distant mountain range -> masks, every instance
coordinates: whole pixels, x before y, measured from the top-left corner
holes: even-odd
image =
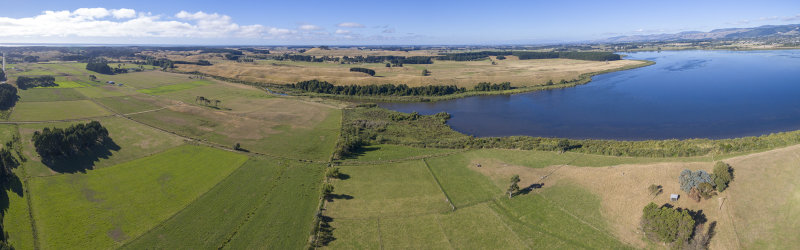
[[[671,34],[634,35],[632,36],[620,36],[603,39],[599,42],[611,43],[632,42],[665,41],[692,40],[727,39],[763,38],[768,37],[800,37],[800,24],[789,24],[787,25],[767,25],[751,28],[735,28],[717,29],[707,32],[693,31],[689,31]]]

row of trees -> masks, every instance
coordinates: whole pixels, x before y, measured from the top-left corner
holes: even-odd
[[[512,55],[512,51],[482,51],[478,52],[472,52],[452,53],[441,55],[436,58],[439,60],[466,61],[473,61],[486,59],[490,56],[497,56],[500,61],[499,56],[503,56]],[[505,57],[502,58],[505,59]]]
[[[97,145],[101,145],[108,137],[108,132],[106,128],[101,125],[98,121],[92,121],[85,124],[77,124],[69,126],[65,129],[59,128],[49,128],[45,127],[42,131],[35,131],[33,137],[33,141],[37,152],[43,157],[69,156]]]
[[[512,89],[511,84],[510,82],[505,82],[498,84],[492,84],[488,82],[482,82],[477,84],[474,88],[477,91],[493,91],[504,90],[508,90]]]
[[[310,55],[288,54],[283,54],[270,57],[275,60],[301,61],[304,62],[339,62],[343,64],[364,63],[390,63],[397,66],[401,66],[404,64],[433,64],[432,57],[428,56],[413,56],[409,57],[401,56],[351,56],[336,57],[330,56],[323,56],[319,57]]]
[[[55,82],[55,77],[51,76],[44,76],[32,77],[18,76],[16,83],[19,88],[24,90],[29,88],[40,87],[50,87],[59,86]]]
[[[521,60],[534,59],[551,59],[555,58],[570,59],[584,60],[597,61],[607,61],[620,60],[622,56],[609,52],[535,52],[517,51],[512,54],[516,56]]]
[[[0,84],[0,110],[6,110],[14,106],[19,98],[17,94],[17,88],[9,84]]]
[[[353,72],[360,72],[368,74],[371,76],[373,76],[375,75],[375,71],[371,69],[356,67],[350,68],[350,71]]]
[[[287,87],[313,93],[318,93],[342,95],[355,96],[439,96],[452,94],[466,92],[465,88],[460,88],[454,85],[443,85],[441,86],[433,85],[418,87],[410,87],[404,84],[396,85],[390,84],[374,85],[355,85],[339,86],[331,84],[325,81],[314,80],[304,81],[293,84],[284,85]]]
[[[203,96],[196,96],[196,98],[195,102],[203,104],[207,106],[211,105],[212,102],[216,108],[217,107],[218,107],[221,102],[220,100],[207,98]]]

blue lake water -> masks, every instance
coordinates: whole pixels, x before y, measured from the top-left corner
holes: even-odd
[[[478,136],[499,136],[522,135],[549,137],[634,140],[661,139],[710,138],[714,139],[753,136],[800,129],[800,50],[773,51],[690,51],[644,52],[628,54],[628,59],[654,60],[656,64],[647,67],[595,76],[590,83],[576,87],[511,95],[480,96],[430,103],[381,103],[382,107],[403,112],[417,111],[422,114],[432,114],[444,111],[453,115],[448,124],[454,129],[466,134]]]

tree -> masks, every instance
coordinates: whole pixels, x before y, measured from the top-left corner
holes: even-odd
[[[17,94],[18,89],[9,84],[0,84],[0,110],[7,110],[15,105],[19,98]]]
[[[513,197],[513,195],[517,194],[520,190],[518,183],[520,182],[520,180],[519,175],[513,175],[510,180],[510,185],[507,191],[508,195],[509,195],[509,199]]]
[[[557,145],[557,148],[563,153],[571,148],[569,141],[570,140],[565,139],[560,139]]]
[[[337,167],[329,167],[326,172],[326,176],[330,178],[339,178],[340,174],[339,168]]]
[[[429,76],[431,72],[429,70],[425,69],[423,69],[421,75],[424,76]]]
[[[242,149],[240,143],[235,143],[233,147],[234,150],[241,151]]]
[[[727,164],[720,161],[715,164],[713,171],[713,175],[714,183],[716,186],[716,191],[720,192],[724,191],[733,178],[732,173],[732,168]]]
[[[87,63],[86,69],[92,71],[103,74],[113,74],[114,71],[112,70],[110,66],[108,66],[107,61],[103,59],[94,59]]]
[[[215,98],[214,102],[214,106],[217,107],[220,105],[218,104],[222,102],[220,100],[216,100]]]
[[[97,79],[98,78],[94,75],[89,75],[91,81],[96,81]]]
[[[323,186],[322,191],[325,196],[332,194],[334,190],[334,186],[332,184],[328,183],[324,183]]]
[[[685,192],[689,193],[692,188],[696,188],[701,183],[712,183],[713,180],[709,174],[703,170],[700,170],[693,172],[690,170],[686,169],[681,172],[679,178],[680,188]]]
[[[385,66],[385,67],[390,68],[391,66],[391,64],[390,63],[386,63]]]

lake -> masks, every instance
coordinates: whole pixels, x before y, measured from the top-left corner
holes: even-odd
[[[570,88],[550,90],[511,95],[478,96],[431,103],[380,103],[381,107],[404,112],[416,111],[422,114],[432,114],[444,111],[453,115],[448,124],[456,131],[480,137],[522,135],[542,137],[559,137],[577,139],[607,139],[630,140],[703,138],[717,139],[759,135],[800,129],[800,50],[778,50],[774,51],[673,51],[629,53],[626,58],[655,61],[656,65],[595,76],[590,83]]]

